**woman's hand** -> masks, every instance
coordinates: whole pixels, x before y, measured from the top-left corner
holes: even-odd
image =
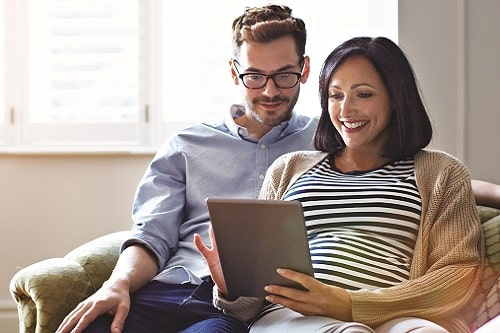
[[[227,296],[228,292],[221,266],[217,248],[213,231],[212,227],[210,226],[209,232],[212,248],[208,248],[203,241],[199,234],[194,234],[194,242],[198,250],[202,255],[205,259],[207,263],[213,280],[218,289],[225,295]]]
[[[330,286],[320,282],[314,278],[302,273],[287,269],[278,269],[278,274],[287,279],[297,282],[307,289],[306,291],[292,288],[274,285],[265,286],[265,290],[270,294],[265,298],[268,302],[282,305],[304,315],[317,315],[329,317],[344,321],[352,321],[352,303],[349,293],[344,289],[338,287]]]

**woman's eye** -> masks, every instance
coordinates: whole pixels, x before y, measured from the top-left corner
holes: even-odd
[[[342,94],[336,93],[331,93],[330,96],[331,99],[336,99],[334,100],[340,99],[342,98]]]
[[[360,93],[357,95],[361,98],[368,98],[372,96],[372,93]]]

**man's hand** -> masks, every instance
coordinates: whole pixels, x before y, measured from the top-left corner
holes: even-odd
[[[82,302],[71,312],[67,315],[55,333],[80,333],[99,316],[107,313],[114,316],[109,332],[116,333],[121,332],[130,307],[129,284],[124,281],[116,281],[113,283],[106,281],[101,288],[94,294]]]
[[[216,243],[212,227],[210,227],[209,231],[212,248],[208,248],[205,244],[201,238],[200,234],[195,234],[194,238],[194,242],[198,250],[202,255],[205,259],[207,263],[213,280],[218,289],[225,295],[228,295],[228,292],[221,266]]]
[[[98,317],[104,314],[111,314],[114,318],[110,328],[110,332],[115,333],[121,332],[130,309],[130,294],[136,291],[148,283],[158,273],[158,264],[155,257],[142,245],[136,244],[128,247],[122,251],[111,276],[96,293],[80,303],[73,311],[68,314],[59,327],[56,333],[80,333],[91,323]]]

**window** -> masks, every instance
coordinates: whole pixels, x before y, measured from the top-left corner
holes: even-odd
[[[239,91],[232,84],[229,73],[228,61],[231,56],[231,22],[247,6],[265,4],[269,1],[196,1],[173,4],[164,0],[0,0],[0,89],[0,101],[4,107],[0,115],[0,145],[6,147],[131,147],[156,146],[174,131],[192,123],[222,118],[228,110],[229,105],[240,101]],[[306,114],[318,114],[317,79],[322,61],[333,48],[345,39],[357,35],[384,35],[397,41],[397,0],[372,1],[368,0],[338,1],[311,3],[297,0],[281,2],[292,7],[294,14],[305,19],[308,32],[307,52],[312,57],[312,69],[309,82],[303,86],[297,109]]]
[[[6,95],[6,107],[9,112],[11,125],[18,128],[17,135],[10,138],[11,144],[28,145],[51,145],[106,144],[132,145],[140,142],[138,120],[141,101],[140,90],[139,34],[139,0],[34,0],[14,1],[4,0],[15,14],[6,24],[6,36],[14,31],[19,38],[6,45],[6,65],[12,68],[6,81],[9,85],[13,82],[18,90],[12,96]]]

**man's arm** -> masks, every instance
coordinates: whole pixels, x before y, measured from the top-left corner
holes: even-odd
[[[156,258],[143,246],[134,244],[124,249],[119,258],[117,264],[110,277],[98,291],[82,302],[71,312],[65,318],[56,333],[77,333],[81,332],[92,322],[99,316],[107,313],[114,316],[110,329],[111,332],[121,332],[130,307],[130,293],[139,289],[151,280],[158,273],[158,264]]]
[[[480,180],[473,179],[471,182],[474,195],[477,204],[479,205],[497,208],[500,209],[500,185]]]
[[[159,269],[157,260],[153,253],[146,247],[139,244],[133,244],[123,250],[115,267],[108,281],[111,282],[115,280],[126,280],[130,283],[128,288],[129,293],[132,293],[144,286],[147,283],[157,274]]]

